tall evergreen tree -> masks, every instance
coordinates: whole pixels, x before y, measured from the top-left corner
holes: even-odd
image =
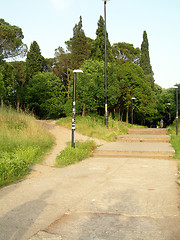
[[[72,64],[73,68],[78,68],[82,65],[85,60],[89,58],[89,54],[90,54],[88,41],[87,37],[86,37],[83,29],[82,28],[82,18],[80,15],[80,20],[78,24],[77,23],[73,29],[73,38],[67,43],[71,45],[71,52]]]
[[[104,20],[102,16],[100,16],[100,18],[98,22],[98,27],[96,31],[96,38],[92,45],[91,54],[92,59],[96,60],[100,60],[100,61],[105,59],[105,24]],[[107,39],[107,60],[112,61],[113,59],[112,49],[111,46],[110,42],[108,38],[108,34],[106,31]]]
[[[154,88],[154,76],[153,78],[154,73],[153,73],[151,64],[150,64],[149,47],[148,39],[146,31],[144,31],[143,34],[143,41],[141,45],[141,50],[140,65],[144,72],[147,80],[150,82],[152,88]]]
[[[26,80],[28,80],[32,78],[33,76],[39,72],[43,72],[43,71],[45,68],[45,60],[41,53],[39,46],[36,41],[35,41],[31,44],[30,49],[27,54],[26,63],[26,67],[25,76]]]

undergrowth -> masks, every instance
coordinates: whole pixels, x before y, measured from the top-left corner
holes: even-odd
[[[0,109],[0,186],[2,186],[22,178],[29,173],[30,169],[30,165],[35,163],[40,162],[44,154],[53,146],[54,140],[51,135],[44,130],[37,122],[33,117],[29,115],[22,112],[18,113],[14,110],[10,108],[4,107]]]
[[[169,129],[168,133],[171,137],[171,141],[169,142],[173,145],[172,146],[175,150],[175,154],[174,158],[178,160],[179,160],[178,163],[178,183],[180,187],[180,135],[176,135],[176,128],[175,124],[171,124],[173,125],[169,126],[168,131]]]
[[[73,148],[71,147],[71,143],[68,143],[68,146],[57,156],[56,161],[56,167],[62,167],[70,165],[83,160],[91,155],[91,153],[96,146],[97,145],[93,142],[95,141],[87,141],[85,142],[76,142],[75,144],[75,148]]]
[[[110,116],[108,119],[108,127],[106,127],[104,121],[104,117],[96,116],[91,115],[93,116],[87,116],[83,117],[79,116],[76,117],[76,130],[82,134],[92,137],[98,138],[101,139],[108,141],[115,141],[118,135],[126,134],[131,125],[123,122],[113,120]],[[62,118],[57,121],[57,124],[61,125],[70,129],[71,129],[71,125],[72,121],[71,122],[71,117],[65,117],[67,118]]]

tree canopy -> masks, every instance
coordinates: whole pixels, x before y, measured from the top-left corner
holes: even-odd
[[[113,44],[113,52],[115,59],[119,60],[123,63],[128,62],[126,61],[131,62],[135,64],[140,64],[140,49],[138,48],[134,48],[133,44],[131,44],[123,42],[120,42],[118,43]]]
[[[82,18],[80,15],[80,19],[78,25],[77,23],[73,29],[73,37],[70,41],[71,47],[71,51],[72,65],[74,69],[79,68],[83,63],[86,59],[88,59],[90,53],[89,50],[88,40],[86,36],[85,35],[84,31],[82,28]]]
[[[6,22],[5,21],[4,19],[0,19],[0,56],[2,59],[15,57],[19,55],[24,56],[25,56],[27,49],[27,47],[22,41],[24,37],[22,32],[21,28],[17,27],[18,26],[13,26]]]
[[[34,75],[32,79],[29,81],[27,86],[26,87],[26,99],[27,105],[29,109],[34,111],[36,115],[42,118],[56,118],[61,116],[64,114],[65,92],[64,88],[60,80],[57,76],[52,73],[39,73],[35,75]]]
[[[100,16],[100,18],[98,22],[98,27],[96,31],[96,39],[93,41],[91,51],[91,58],[94,60],[104,61],[105,57],[105,33],[104,20],[102,16]],[[108,34],[106,31],[107,39],[107,59],[108,61],[112,61],[113,59],[113,57],[111,45],[108,38]]]
[[[39,118],[57,118],[63,116],[68,116],[72,114],[73,69],[80,68],[85,72],[81,75],[77,74],[77,98],[76,113],[84,115],[94,113],[104,116],[105,92],[105,86],[104,57],[105,47],[104,42],[105,38],[104,34],[105,32],[104,19],[100,15],[96,32],[96,37],[94,40],[86,36],[84,31],[81,17],[73,29],[73,37],[65,42],[67,50],[59,46],[55,50],[54,58],[46,59],[42,56],[40,48],[36,40],[32,43],[28,52],[26,61],[16,61],[6,62],[5,59],[25,52],[26,48],[22,41],[23,37],[22,30],[18,27],[12,26],[0,18],[0,93],[1,105],[8,104],[15,107],[19,110],[20,108],[32,110]],[[154,83],[153,72],[150,62],[149,49],[149,45],[146,31],[144,31],[141,48],[135,48],[131,43],[118,42],[111,45],[107,35],[107,85],[108,111],[112,116],[124,121],[129,122],[131,119],[130,113],[132,97],[135,97],[134,104],[134,122],[151,126],[156,126],[161,119],[164,119],[165,124],[170,123],[169,116],[172,112],[171,118],[173,122],[175,116],[176,104],[175,89],[169,89],[166,90]]]
[[[149,45],[146,31],[144,31],[143,34],[143,40],[141,46],[141,52],[140,65],[144,72],[148,81],[149,81],[153,89],[154,85],[154,76],[153,78],[154,73],[153,73],[151,64],[150,63],[149,49]]]
[[[26,80],[28,80],[30,79],[36,74],[43,71],[45,66],[45,60],[41,53],[39,46],[36,41],[35,41],[31,44],[30,49],[27,54],[26,63],[26,67],[25,76]]]

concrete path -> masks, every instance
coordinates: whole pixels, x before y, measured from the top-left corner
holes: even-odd
[[[102,157],[95,151],[94,156],[77,164],[61,169],[57,169],[46,166],[40,167],[42,171],[35,174],[20,183],[11,185],[0,190],[0,240],[97,240],[174,240],[180,240],[180,212],[178,206],[180,205],[179,192],[177,184],[177,162],[172,159],[162,159],[149,157],[148,153],[145,157],[132,156],[124,157],[120,156]],[[112,150],[109,146],[116,146],[118,152],[121,147],[122,142],[105,144],[96,151]],[[133,150],[135,143],[123,142],[124,146],[127,150],[131,147]],[[156,147],[160,153],[165,151],[164,147],[162,150],[162,144],[157,142]],[[168,142],[166,154],[173,154],[173,150]],[[135,144],[142,144],[142,135],[140,142]],[[120,144],[120,148],[115,144]],[[155,151],[155,145],[152,150]]]

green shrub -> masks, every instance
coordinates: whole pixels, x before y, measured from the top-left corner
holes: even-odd
[[[56,162],[56,167],[63,167],[81,161],[89,156],[94,148],[95,148],[96,144],[92,141],[87,141],[85,142],[76,142],[75,144],[75,148],[73,148],[71,147],[71,143],[69,143],[67,148],[62,151],[58,157],[57,155]]]
[[[1,153],[0,164],[0,186],[6,185],[7,184],[15,180],[21,179],[23,177],[27,174],[29,173],[30,169],[25,159],[20,159],[17,155],[13,154],[3,153],[2,155]]]

